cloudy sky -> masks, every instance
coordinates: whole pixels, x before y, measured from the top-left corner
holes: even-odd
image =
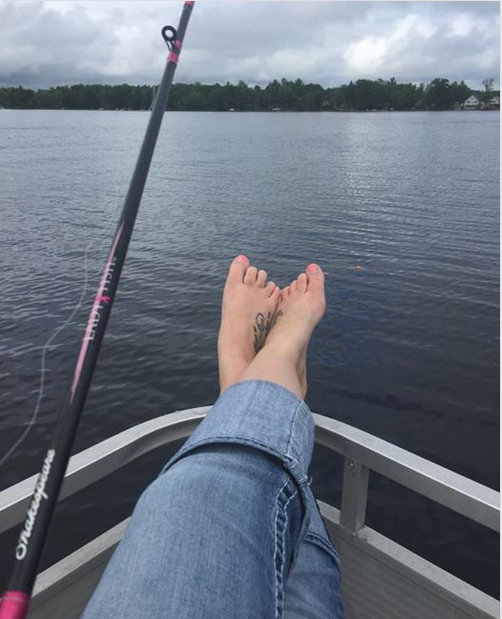
[[[176,78],[178,82],[222,83],[243,80],[250,84],[264,85],[274,78],[300,79],[328,86],[337,85],[361,78],[395,78],[399,81],[428,82],[437,77],[466,81],[470,87],[481,90],[481,79],[494,76],[499,85],[500,33],[500,4],[496,1],[399,2],[307,1],[269,1],[199,0],[195,4]],[[76,83],[158,83],[165,61],[165,45],[160,35],[162,25],[177,25],[183,3],[172,0],[55,0],[0,0],[0,86],[20,85],[33,88]]]

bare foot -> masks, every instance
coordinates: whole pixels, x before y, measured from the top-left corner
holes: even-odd
[[[222,392],[237,381],[262,347],[273,323],[275,313],[281,290],[272,282],[266,283],[267,273],[250,265],[249,260],[243,255],[236,257],[231,263],[223,294],[222,307],[222,316],[218,340],[218,352],[220,387]]]
[[[307,391],[306,364],[306,351],[313,331],[325,312],[324,275],[320,267],[315,264],[310,264],[306,273],[301,273],[296,280],[282,291],[276,312],[273,327],[268,335],[266,344],[242,375],[241,380],[261,379],[275,382],[287,388],[303,400]]]

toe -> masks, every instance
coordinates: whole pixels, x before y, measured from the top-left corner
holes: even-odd
[[[298,276],[297,281],[297,290],[300,292],[305,293],[307,290],[307,277],[306,273],[302,273]]]
[[[269,296],[273,294],[274,290],[276,287],[275,283],[273,281],[269,281],[271,282],[268,282],[265,288],[266,291]]]
[[[244,276],[249,265],[249,261],[247,257],[243,255],[240,255],[232,260],[229,270],[227,278],[227,283],[232,285],[237,284],[243,282]]]
[[[289,287],[290,288],[290,292],[292,293],[296,292],[297,288],[297,281],[296,279],[292,281]]]
[[[274,288],[272,293],[270,296],[270,300],[273,301],[276,306],[281,297],[281,291],[279,287],[274,285]]]
[[[264,288],[267,277],[267,272],[263,270],[259,270],[257,276],[256,282],[257,286],[262,287]]]
[[[253,266],[249,266],[244,276],[244,283],[248,285],[251,285],[256,283],[257,273],[258,272],[257,268]]]
[[[308,290],[315,292],[322,292],[324,288],[324,275],[322,270],[320,266],[312,262],[306,269],[308,282]]]

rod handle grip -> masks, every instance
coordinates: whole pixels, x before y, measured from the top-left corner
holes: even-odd
[[[0,602],[0,619],[24,619],[27,615],[30,598],[29,594],[19,591],[6,591]]]

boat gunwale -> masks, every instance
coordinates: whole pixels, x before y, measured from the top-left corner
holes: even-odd
[[[351,483],[346,473],[352,469],[372,470],[450,509],[495,531],[500,531],[500,493],[364,431],[337,420],[313,413],[316,429],[315,442],[344,456],[344,493],[354,492],[360,503],[357,507],[345,500],[346,511],[356,509],[360,515],[357,526],[351,527],[356,530],[364,525],[364,514],[366,506],[367,488],[350,488],[356,484],[367,483],[367,476],[358,477]],[[154,449],[189,436],[212,407],[205,406],[168,413],[129,428],[71,457],[60,496],[61,501]],[[0,492],[0,534],[23,521],[37,480],[38,473]],[[347,525],[348,519],[343,517],[344,505],[342,492],[342,524]]]

